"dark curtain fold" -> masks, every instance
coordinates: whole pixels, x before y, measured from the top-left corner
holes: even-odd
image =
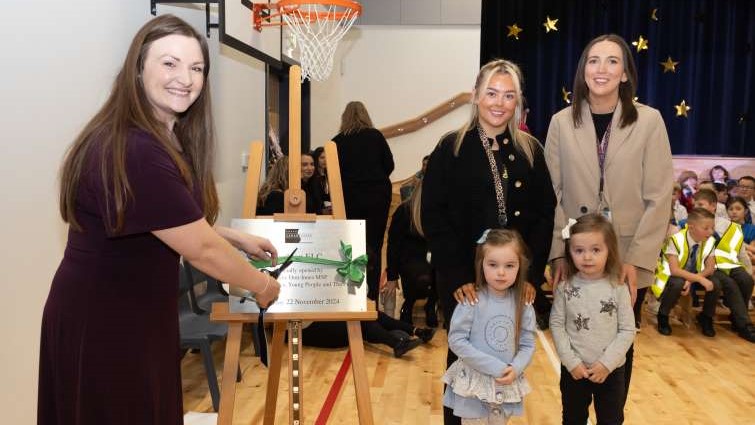
[[[528,124],[536,137],[544,142],[551,115],[568,105],[562,98],[562,88],[570,92],[578,60],[584,46],[594,37],[606,33],[620,34],[630,45],[639,73],[638,100],[659,110],[665,120],[674,154],[755,156],[755,92],[753,48],[755,44],[755,0],[744,0],[482,0],[481,43],[481,65],[494,58],[512,59],[522,67],[525,83],[524,92],[530,108]],[[676,107],[683,99],[691,108],[687,118],[676,117]],[[648,49],[639,52],[630,44],[642,35],[648,41]],[[543,25],[547,16],[557,20],[558,31],[547,33]],[[664,72],[661,65],[669,56],[678,63],[675,72]],[[518,40],[510,36],[508,26],[516,24],[523,29]],[[657,21],[651,19],[652,9],[656,9]]]

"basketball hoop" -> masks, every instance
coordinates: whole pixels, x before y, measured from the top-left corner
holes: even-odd
[[[339,42],[360,15],[362,8],[358,2],[350,0],[281,0],[277,3],[257,3],[253,5],[253,23],[256,30],[261,31],[263,26],[287,25],[292,33],[300,52],[300,60],[302,71],[301,78],[303,82],[307,77],[311,80],[320,81],[326,80],[332,71],[334,54]],[[272,9],[278,9],[275,14]]]

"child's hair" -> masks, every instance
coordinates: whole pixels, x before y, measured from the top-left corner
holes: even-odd
[[[725,183],[718,182],[714,182],[714,191],[717,193],[727,192],[728,188],[727,184]]]
[[[683,186],[688,179],[693,178],[697,180],[698,178],[697,174],[693,171],[689,170],[685,170],[681,172],[677,181]]]
[[[748,211],[749,207],[748,203],[743,197],[739,196],[732,196],[727,200],[726,205],[727,210],[732,205],[736,203],[737,203],[741,204],[744,209]]]
[[[524,241],[518,232],[514,230],[504,229],[488,229],[483,235],[476,248],[475,266],[476,276],[476,286],[484,289],[487,285],[484,274],[483,267],[484,258],[489,248],[509,245],[513,246],[519,261],[519,269],[514,283],[510,288],[513,292],[515,299],[516,306],[515,317],[515,352],[518,351],[518,344],[520,335],[521,319],[525,304],[524,299],[524,286],[529,266],[529,253],[528,248]]]
[[[675,192],[681,192],[681,187],[680,183],[676,182],[674,182],[673,185],[672,193]]]
[[[692,209],[688,214],[687,223],[696,223],[702,220],[706,219],[713,220],[715,219],[715,215],[706,209],[697,207]]]
[[[699,189],[693,196],[694,201],[705,201],[712,205],[716,205],[717,201],[717,196],[715,192],[709,189]]]
[[[711,181],[716,181],[713,177],[713,171],[716,170],[720,170],[724,173],[724,177],[723,181],[727,181],[731,178],[727,169],[721,165],[714,165],[709,172],[709,176]]]
[[[605,272],[611,282],[616,283],[620,280],[622,265],[618,248],[617,236],[611,223],[601,214],[591,213],[579,217],[569,230],[570,237],[565,240],[566,264],[566,271],[565,276],[568,280],[579,272],[570,254],[570,244],[571,238],[576,234],[582,233],[597,232],[602,234],[608,251],[608,255],[605,267]]]

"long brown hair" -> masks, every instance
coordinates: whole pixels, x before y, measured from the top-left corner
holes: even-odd
[[[359,101],[351,101],[346,106],[342,115],[341,124],[339,132],[346,135],[354,133],[367,128],[375,128],[367,110],[363,103]]]
[[[622,52],[624,68],[627,77],[627,81],[619,83],[619,100],[622,106],[622,113],[619,126],[622,128],[634,123],[638,117],[638,113],[634,103],[634,99],[638,82],[638,75],[631,51],[627,43],[621,36],[614,34],[605,34],[595,38],[589,42],[582,52],[574,78],[573,89],[572,116],[574,126],[579,127],[582,123],[581,115],[582,111],[583,101],[589,101],[589,90],[585,78],[585,70],[588,54],[593,45],[599,42],[608,41],[616,43],[620,48]]]
[[[288,165],[289,161],[287,156],[282,156],[273,164],[268,173],[265,181],[259,190],[257,206],[263,206],[270,194],[275,191],[284,192],[288,187]]]
[[[514,295],[516,307],[515,314],[515,352],[518,351],[518,344],[521,332],[521,320],[525,305],[524,294],[524,287],[529,266],[529,252],[527,246],[518,232],[514,230],[506,229],[492,229],[486,232],[485,240],[477,246],[475,260],[476,286],[481,289],[487,287],[487,283],[484,275],[483,264],[485,256],[489,248],[509,245],[513,246],[519,261],[519,269],[514,283],[510,288]]]
[[[212,172],[214,145],[214,133],[208,75],[210,67],[210,56],[206,40],[184,21],[172,15],[162,15],[147,22],[137,33],[133,39],[122,67],[113,84],[109,98],[76,138],[67,153],[60,174],[60,211],[63,219],[75,230],[82,230],[75,213],[79,185],[88,155],[99,151],[99,176],[105,191],[107,210],[104,220],[109,231],[117,233],[123,229],[125,208],[132,195],[125,164],[128,132],[134,129],[141,129],[154,137],[175,163],[189,188],[193,187],[193,175],[201,188],[204,213],[209,223],[214,223],[218,214],[218,200]],[[147,97],[140,77],[148,51],[153,42],[169,35],[181,35],[197,39],[201,48],[205,65],[203,71],[204,81],[203,88],[194,103],[183,113],[179,115],[171,135],[163,123],[157,119]],[[185,160],[171,142],[172,137],[176,138],[190,161]],[[110,200],[111,196],[115,211],[110,211]]]
[[[577,274],[578,270],[571,256],[570,249],[570,241],[572,236],[576,234],[583,233],[596,232],[601,234],[607,247],[608,254],[605,269],[605,273],[611,282],[620,284],[620,279],[622,264],[618,247],[617,237],[612,225],[603,215],[595,213],[589,213],[578,218],[574,224],[570,228],[570,238],[565,240],[566,266],[565,278],[569,279]]]
[[[471,104],[471,111],[470,118],[457,132],[454,147],[454,155],[458,156],[465,134],[479,124],[479,110],[477,102],[483,96],[492,76],[498,73],[510,75],[515,88],[517,103],[513,117],[507,122],[507,128],[514,141],[514,145],[517,150],[524,154],[531,167],[534,159],[534,150],[542,148],[537,140],[526,132],[520,131],[518,126],[523,113],[523,97],[522,92],[523,78],[520,68],[513,62],[502,59],[498,59],[489,62],[480,69],[476,78],[473,94],[474,98]]]

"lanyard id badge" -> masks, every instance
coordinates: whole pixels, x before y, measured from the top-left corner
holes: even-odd
[[[605,198],[604,192],[605,174],[605,162],[607,150],[611,132],[611,124],[610,121],[601,139],[597,141],[597,152],[600,171],[599,191],[598,198],[598,213],[606,218],[610,223],[612,220],[612,216],[610,208]]]

